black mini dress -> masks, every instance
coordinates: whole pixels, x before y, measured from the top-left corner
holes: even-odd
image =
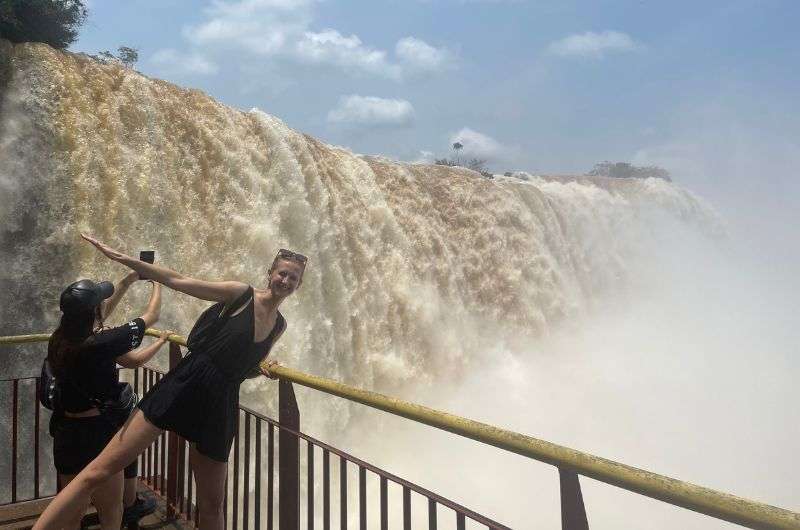
[[[220,462],[227,462],[237,426],[239,386],[268,354],[276,338],[287,326],[282,314],[278,312],[276,323],[265,340],[254,343],[254,290],[250,286],[230,307],[223,315],[224,304],[220,302],[209,307],[199,318],[193,327],[187,340],[189,353],[172,369],[143,397],[138,406],[150,422],[161,429],[174,432],[194,443],[201,454]],[[235,313],[247,301],[246,307],[233,316],[227,316]]]

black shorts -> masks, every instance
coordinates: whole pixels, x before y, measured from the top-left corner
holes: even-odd
[[[118,430],[120,426],[108,421],[103,415],[81,418],[71,418],[63,417],[53,418],[50,431],[53,436],[53,451],[55,468],[59,474],[74,475],[78,473],[92,461],[102,451]],[[138,476],[136,459],[130,465],[125,468],[125,478],[133,478]]]

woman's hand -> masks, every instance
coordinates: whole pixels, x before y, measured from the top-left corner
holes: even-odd
[[[167,339],[172,335],[176,333],[172,330],[162,330],[157,340],[159,340],[163,342],[167,342]]]
[[[263,368],[264,368],[265,374],[265,375],[271,379],[278,379],[278,375],[273,374],[270,369],[276,366],[280,366],[280,364],[275,360],[268,360]]]
[[[107,245],[101,242],[96,239],[89,236],[87,234],[81,233],[81,237],[93,245],[102,253],[107,257],[112,260],[116,261],[120,261],[126,258],[130,259],[130,257],[118,251],[113,249]]]

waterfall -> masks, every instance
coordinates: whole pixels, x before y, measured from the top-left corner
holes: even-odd
[[[499,178],[489,181],[466,169],[401,163],[356,154],[323,143],[256,109],[245,112],[224,106],[199,91],[184,89],[114,64],[101,64],[87,56],[58,52],[40,44],[2,45],[7,73],[0,125],[0,231],[4,267],[0,273],[3,326],[15,332],[48,329],[56,321],[59,289],[78,277],[113,279],[124,272],[78,239],[81,230],[132,254],[141,248],[155,248],[158,261],[186,274],[207,279],[238,279],[260,286],[277,248],[293,248],[311,257],[304,284],[285,310],[291,324],[276,353],[295,367],[379,389],[409,378],[435,378],[445,370],[458,372],[469,365],[475,351],[500,336],[514,342],[543,335],[559,322],[586,312],[605,291],[624,288],[629,263],[656,216],[670,216],[707,231],[718,230],[715,214],[690,192],[658,179],[620,181],[600,178]],[[186,332],[204,304],[175,292],[165,296],[164,323]],[[138,308],[128,303],[118,313],[133,313]]]
[[[464,168],[404,163],[350,152],[297,131],[264,111],[231,109],[199,91],[182,88],[114,64],[102,64],[85,55],[60,52],[39,44],[0,45],[0,335],[52,330],[59,315],[58,296],[65,285],[79,278],[117,279],[127,272],[79,239],[82,230],[133,256],[139,249],[155,249],[157,261],[190,276],[206,279],[237,279],[260,287],[277,248],[288,248],[310,256],[303,286],[282,308],[290,326],[272,353],[283,363],[300,370],[413,400],[444,384],[475,393],[488,390],[476,385],[475,375],[494,359],[506,372],[492,381],[516,380],[522,386],[545,377],[522,370],[548,344],[563,352],[564,333],[601,314],[646,282],[664,282],[654,250],[667,257],[680,238],[714,242],[726,239],[724,225],[709,205],[679,185],[658,179],[611,179],[599,177],[528,175],[487,179]],[[305,429],[335,438],[360,418],[344,401],[299,394]],[[186,333],[206,303],[166,290],[161,325]],[[257,408],[273,408],[276,393],[272,382],[252,379],[243,385],[243,399]],[[39,346],[15,349],[7,365],[17,374],[34,374],[44,351]],[[117,322],[142,310],[148,290],[136,285],[117,310]],[[509,396],[511,406],[528,413],[530,401]],[[454,496],[476,503],[472,495]]]

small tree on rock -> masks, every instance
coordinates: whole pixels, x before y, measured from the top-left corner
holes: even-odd
[[[596,176],[600,176],[616,178],[660,178],[671,182],[671,177],[669,173],[666,169],[656,166],[651,166],[639,167],[626,162],[615,162],[605,161],[594,165],[593,169],[587,175]]]
[[[125,46],[119,46],[118,51],[117,58],[121,61],[124,66],[131,68],[138,60],[138,49]]]
[[[108,62],[113,62],[118,61],[118,59],[114,54],[107,50],[99,52],[97,58],[101,60],[100,61],[105,63]]]
[[[138,49],[125,46],[121,46],[118,48],[117,55],[107,50],[99,52],[97,56],[94,55],[90,56],[103,63],[114,62],[119,63],[131,69],[138,60]]]
[[[486,171],[486,166],[485,168],[486,160],[484,159],[473,158],[467,162],[467,167],[472,170],[478,172],[482,172]]]
[[[460,142],[456,142],[452,144],[452,146],[455,152],[455,160],[457,164],[459,160],[458,154],[459,152],[463,147],[463,146]]]

